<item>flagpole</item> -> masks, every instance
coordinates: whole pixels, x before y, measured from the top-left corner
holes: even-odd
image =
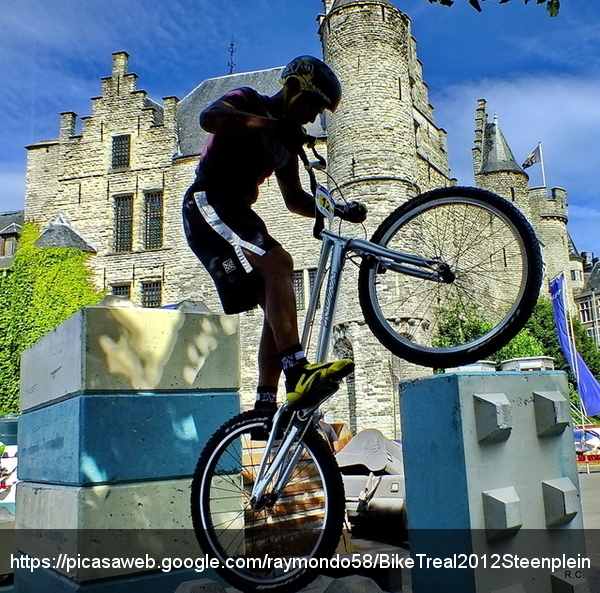
[[[540,155],[540,160],[542,175],[543,187],[547,188],[545,170],[543,155],[542,144],[541,142],[538,142],[538,144]]]

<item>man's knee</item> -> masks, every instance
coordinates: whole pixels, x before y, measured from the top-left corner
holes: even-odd
[[[293,260],[290,254],[279,245],[261,256],[254,254],[248,254],[248,258],[251,264],[259,273],[262,277],[273,275],[285,275],[291,278],[293,271]]]
[[[291,255],[281,247],[276,247],[270,251],[267,255],[273,254],[273,260],[275,264],[282,272],[291,276],[293,272],[293,259]]]

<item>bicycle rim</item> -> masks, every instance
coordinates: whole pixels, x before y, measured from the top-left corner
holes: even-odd
[[[198,540],[206,553],[219,559],[221,567],[218,571],[233,585],[248,590],[292,590],[300,587],[312,578],[310,559],[332,555],[340,537],[344,508],[343,486],[332,455],[327,451],[321,438],[311,432],[307,433],[303,442],[304,450],[284,490],[274,504],[259,511],[253,510],[250,505],[250,496],[264,451],[265,441],[252,438],[270,424],[264,416],[234,421],[210,442],[200,459],[192,487],[192,515]]]
[[[471,188],[445,188],[418,197],[401,207],[382,224],[373,241],[400,252],[416,253],[427,259],[445,262],[455,276],[451,283],[442,283],[397,273],[378,264],[367,264],[361,274],[361,300],[367,321],[378,338],[397,355],[417,364],[443,367],[469,363],[489,355],[507,343],[521,328],[529,316],[537,298],[541,281],[541,257],[534,233],[522,214],[504,199],[482,190]]]

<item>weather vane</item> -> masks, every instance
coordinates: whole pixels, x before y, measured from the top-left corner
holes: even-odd
[[[233,56],[236,50],[235,48],[234,39],[233,35],[232,34],[231,41],[229,48],[230,60],[228,63],[229,70],[229,74],[233,74],[235,64],[233,60]]]

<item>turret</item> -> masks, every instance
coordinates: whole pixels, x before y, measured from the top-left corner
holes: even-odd
[[[520,208],[527,217],[531,220],[532,213],[528,190],[529,177],[517,162],[508,144],[500,127],[496,115],[490,124],[486,110],[486,100],[478,100],[475,122],[475,139],[473,151],[473,162],[476,185],[481,188],[490,190],[506,198]]]

